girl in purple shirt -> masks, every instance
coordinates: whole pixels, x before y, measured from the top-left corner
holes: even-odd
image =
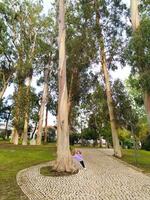
[[[83,157],[81,151],[78,150],[73,153],[73,158],[77,160],[79,163],[80,161],[80,163],[84,169],[86,169],[85,166],[83,159]]]

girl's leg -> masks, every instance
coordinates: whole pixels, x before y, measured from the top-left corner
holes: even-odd
[[[84,169],[85,167],[84,161],[80,161],[80,165],[81,164]]]

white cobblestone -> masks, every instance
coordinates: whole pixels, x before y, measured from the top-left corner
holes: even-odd
[[[51,162],[31,167],[27,169],[20,171],[17,176],[17,181],[23,192],[27,195],[30,200],[150,200],[150,177],[149,177],[134,169],[112,157],[107,155],[102,151],[98,149],[84,149],[83,152],[84,157],[87,168],[87,170],[80,170],[79,173],[71,176],[59,177],[47,177],[40,174],[40,168],[51,164]],[[110,150],[109,153],[110,156]]]

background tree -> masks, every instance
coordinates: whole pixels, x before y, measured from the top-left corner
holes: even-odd
[[[4,2],[1,2],[0,5],[0,42],[1,40],[0,47],[0,57],[1,61],[0,68],[0,100],[2,99],[7,88],[12,79],[15,68],[13,58],[14,60],[14,50],[12,46],[12,38],[9,29],[8,22],[11,17],[12,17],[12,12],[11,14],[10,10]]]
[[[124,15],[126,12],[126,6],[119,1],[110,1],[112,2],[106,1],[100,2],[95,0],[94,3],[94,8],[96,19],[96,27],[95,25],[96,32],[96,36],[99,44],[100,52],[100,61],[103,74],[104,78],[106,93],[107,97],[107,101],[109,112],[112,135],[115,156],[120,157],[122,156],[117,133],[117,126],[115,117],[113,104],[111,90],[109,72],[108,70],[111,66],[112,68],[116,67],[115,62],[119,61],[119,59],[120,51],[123,46],[123,44],[119,49],[120,42],[124,43],[123,38],[120,34],[124,27],[125,27],[123,22],[121,18],[123,13]],[[118,50],[116,52],[116,46]],[[108,6],[109,3],[109,8]]]
[[[75,2],[69,1],[68,6],[67,4],[66,19],[67,26],[66,37],[67,38],[66,42],[67,64],[67,79],[68,93],[68,97],[69,123],[70,129],[73,128],[74,121],[77,116],[75,116],[75,112],[76,108],[75,107],[79,105],[79,103],[83,97],[87,94],[87,92],[91,86],[90,86],[88,77],[88,71],[94,61],[96,57],[95,39],[94,38],[92,34],[93,26],[93,25],[92,21],[89,21],[87,17],[88,13],[87,7],[85,7],[83,2],[81,1],[77,1]]]
[[[9,121],[10,121],[12,117],[11,112],[12,108],[10,104],[9,106],[7,99],[6,101],[0,101],[0,119],[2,122],[3,120],[5,124],[5,128],[3,133],[2,134],[4,141],[6,138],[7,140],[10,134],[10,131],[8,134],[8,127]]]
[[[56,70],[56,68],[54,62],[56,55],[55,56],[56,50],[56,27],[54,17],[52,11],[47,17],[43,17],[40,24],[42,25],[42,30],[40,34],[40,37],[38,37],[38,48],[39,46],[38,55],[38,61],[37,66],[39,67],[38,71],[43,73],[43,92],[41,100],[41,105],[39,115],[39,120],[37,132],[37,139],[36,141],[38,145],[41,144],[42,133],[43,127],[44,116],[44,112],[45,110],[48,116],[48,111],[47,106],[49,102],[47,101],[49,100],[51,87],[50,86],[51,83],[49,82],[53,82],[51,75],[54,70]],[[56,83],[57,82],[53,83],[56,84]]]
[[[150,55],[149,57],[150,52],[149,45],[149,29],[150,25],[149,12],[150,10],[148,5],[148,1],[141,1],[139,5],[137,0],[131,0],[131,19],[132,23],[133,33],[132,37],[130,41],[127,53],[127,58],[129,62],[129,63],[132,67],[132,74],[139,74],[139,79],[140,87],[142,88],[143,92],[143,96],[145,108],[147,115],[148,123],[150,124],[150,97],[149,93],[150,89],[149,84],[149,73],[150,75],[149,65]],[[140,18],[140,14],[141,16],[141,21]]]

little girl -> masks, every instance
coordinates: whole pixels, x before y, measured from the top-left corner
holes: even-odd
[[[79,163],[80,161],[80,163],[84,169],[86,169],[85,166],[83,159],[83,158],[82,154],[80,150],[77,150],[73,152],[73,158],[77,160]]]

